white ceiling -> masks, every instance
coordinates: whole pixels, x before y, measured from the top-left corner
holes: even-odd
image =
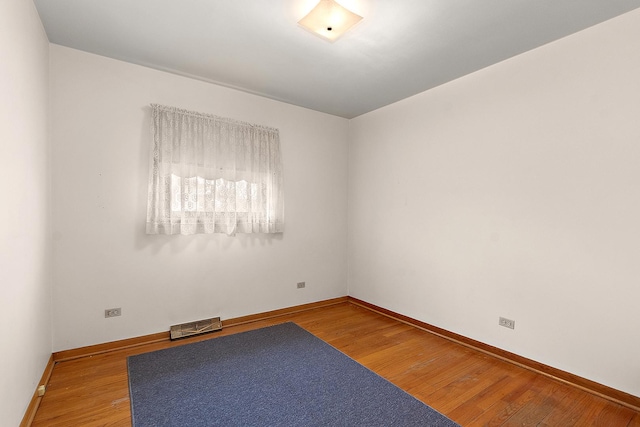
[[[50,42],[239,89],[289,103],[347,118],[354,117],[426,90],[634,9],[640,7],[640,0],[340,0],[340,4],[365,17],[356,27],[332,44],[302,29],[297,23],[319,0],[34,0]]]

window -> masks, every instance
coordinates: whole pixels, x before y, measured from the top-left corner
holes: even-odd
[[[212,116],[152,104],[153,123],[152,128],[153,138],[147,219],[147,234],[160,234],[225,233],[231,235],[238,233],[275,233],[283,231],[283,206],[279,138],[278,130]]]

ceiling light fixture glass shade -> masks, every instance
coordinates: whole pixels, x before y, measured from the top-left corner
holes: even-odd
[[[315,34],[331,42],[335,41],[342,35],[356,24],[363,18],[340,5],[333,0],[320,0],[318,4],[303,18],[298,23],[298,24]]]

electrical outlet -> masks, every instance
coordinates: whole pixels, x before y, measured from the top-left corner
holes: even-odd
[[[306,285],[305,282],[299,282],[298,281],[297,286],[298,289],[305,288]]]
[[[105,309],[105,318],[107,318],[121,316],[121,308],[114,308],[110,309]]]
[[[501,317],[499,317],[499,325],[507,328],[514,329],[515,329],[515,321]]]

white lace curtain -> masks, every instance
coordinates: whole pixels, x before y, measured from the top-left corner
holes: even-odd
[[[148,234],[183,234],[206,233],[277,233],[283,231],[283,210],[282,173],[278,130],[210,115],[152,104],[152,131],[153,135],[146,229]]]

